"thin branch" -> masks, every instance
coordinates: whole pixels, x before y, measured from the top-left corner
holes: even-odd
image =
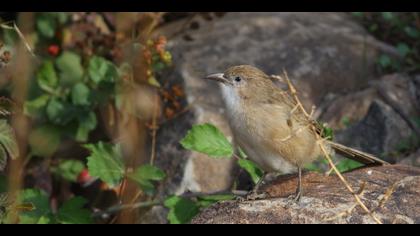
[[[123,205],[121,204],[113,206],[105,210],[96,212],[92,214],[92,217],[101,217],[115,213],[125,210],[131,210],[135,209],[148,207],[157,205],[161,205],[164,203],[160,201],[149,201],[147,202],[142,202],[131,204],[127,204]]]
[[[24,45],[28,51],[32,56],[36,58],[36,56],[33,51],[29,44],[25,38],[23,34],[20,30],[19,28],[14,21],[10,21],[8,22],[7,22],[0,24],[0,27],[4,29],[10,30],[14,30],[18,35],[20,39],[21,39],[24,44]],[[13,24],[13,26],[8,25],[10,24]]]

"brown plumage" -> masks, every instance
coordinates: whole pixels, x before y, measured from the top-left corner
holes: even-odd
[[[310,163],[322,155],[312,124],[305,116],[301,110],[297,109],[295,101],[288,92],[276,87],[269,76],[257,68],[247,65],[233,66],[222,73],[210,75],[206,78],[221,82],[221,89],[227,115],[235,140],[239,146],[245,150],[251,160],[255,161],[265,172],[279,172],[284,173],[299,172],[299,182],[297,194],[298,199],[300,195],[300,179],[301,169],[305,164]],[[333,149],[338,149],[340,153],[345,154],[354,159],[367,163],[386,163],[369,154],[358,151],[333,142],[325,141],[325,145],[331,154]]]

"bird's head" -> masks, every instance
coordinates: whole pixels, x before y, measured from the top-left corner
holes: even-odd
[[[228,68],[225,72],[212,74],[205,77],[207,79],[216,81],[220,83],[222,88],[222,93],[225,100],[232,100],[252,99],[250,100],[263,99],[267,95],[271,93],[272,89],[274,89],[274,85],[269,76],[262,71],[255,67],[248,65],[240,65]]]

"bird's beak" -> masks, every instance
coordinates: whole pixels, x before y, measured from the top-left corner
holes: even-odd
[[[223,73],[214,73],[216,74],[211,74],[205,77],[205,79],[213,80],[219,82],[225,83],[227,84],[231,84],[229,80],[225,77]]]

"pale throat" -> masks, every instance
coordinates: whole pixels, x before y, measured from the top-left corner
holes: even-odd
[[[237,119],[244,116],[242,107],[243,105],[243,101],[239,95],[237,90],[227,85],[221,84],[220,85],[222,97],[222,98],[225,104],[226,112],[229,117],[229,119]]]

